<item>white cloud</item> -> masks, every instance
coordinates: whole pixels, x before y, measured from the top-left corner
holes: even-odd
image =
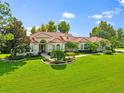
[[[100,19],[104,17],[102,15],[98,15],[96,14],[92,16],[88,16],[89,18],[96,19]]]
[[[62,14],[62,18],[71,19],[76,17],[75,14],[69,13],[70,12],[65,12]]]
[[[118,0],[120,4],[122,4],[124,7],[124,0]]]
[[[114,15],[118,14],[123,10],[119,8],[115,8],[114,10],[106,11],[105,11],[100,14],[96,14],[92,16],[88,16],[89,18],[96,19],[109,18],[109,19],[113,17]]]

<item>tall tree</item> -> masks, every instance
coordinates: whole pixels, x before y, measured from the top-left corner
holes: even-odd
[[[124,46],[124,32],[122,28],[118,28],[116,33],[117,39],[119,43],[120,48],[122,46]]]
[[[40,28],[41,33],[42,32],[46,32],[47,28],[46,29],[46,25],[42,24]]]
[[[70,29],[70,25],[64,21],[61,21],[58,25],[58,30],[63,33],[68,33]]]
[[[46,32],[47,30],[46,26],[47,25],[43,24],[37,29],[37,32]]]
[[[29,44],[30,42],[29,37],[26,36],[26,31],[23,26],[22,22],[15,18],[13,18],[13,21],[7,25],[9,27],[6,29],[7,33],[10,33],[14,35],[14,39],[8,42],[7,43],[7,47],[9,53],[11,49],[14,49],[18,46],[24,44]]]
[[[116,32],[114,28],[112,27],[114,26],[112,26],[105,21],[101,21],[99,25],[98,26],[93,28],[91,33],[90,34],[91,38],[93,36],[97,36],[107,39],[111,39],[111,37],[116,36]]]
[[[56,26],[54,21],[49,21],[49,22],[46,27],[48,32],[57,32],[57,26]]]
[[[9,8],[9,4],[8,3],[1,0],[0,1],[0,28],[2,28],[4,26],[10,21],[11,17],[11,9]]]
[[[12,17],[10,10],[11,11],[9,7],[9,4],[8,3],[1,0],[0,1],[0,51],[4,50],[3,49],[3,46],[5,46],[5,43],[8,41],[13,39],[13,35],[8,33],[7,33],[6,29],[8,24],[11,20],[11,16]]]
[[[33,26],[31,30],[31,34],[37,33],[36,32],[37,30],[35,26]]]

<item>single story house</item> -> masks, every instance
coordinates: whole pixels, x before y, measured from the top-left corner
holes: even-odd
[[[40,53],[45,52],[49,53],[50,52],[53,50],[58,49],[64,51],[65,51],[65,43],[68,42],[74,42],[78,43],[78,49],[76,50],[87,50],[87,42],[97,42],[101,40],[102,40],[102,38],[96,37],[76,37],[70,34],[58,32],[38,32],[33,34],[30,36],[31,44],[30,42],[31,51],[29,51],[35,54],[38,54],[40,51]]]

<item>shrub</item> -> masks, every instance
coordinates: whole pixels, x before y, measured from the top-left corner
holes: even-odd
[[[78,48],[78,44],[73,42],[66,42],[65,45],[66,50],[69,51],[74,51]]]
[[[88,49],[92,52],[97,52],[98,44],[97,43],[89,42],[86,44],[88,45]]]
[[[102,52],[105,54],[112,54],[113,52],[112,47],[110,46],[106,46],[104,51]]]
[[[20,60],[25,58],[25,56],[10,56],[6,58],[9,60]]]
[[[65,56],[63,51],[59,50],[53,50],[51,53],[51,58],[55,58],[56,61],[63,60],[64,60]]]
[[[41,59],[44,61],[48,61],[48,59],[42,56],[41,55]]]
[[[109,54],[109,55],[113,54],[112,50],[106,50],[105,49],[104,54]]]

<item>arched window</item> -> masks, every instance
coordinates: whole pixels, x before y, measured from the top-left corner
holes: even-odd
[[[57,50],[60,50],[60,44],[57,44],[56,47]]]
[[[45,44],[46,42],[46,40],[41,40],[40,42],[41,44]]]

